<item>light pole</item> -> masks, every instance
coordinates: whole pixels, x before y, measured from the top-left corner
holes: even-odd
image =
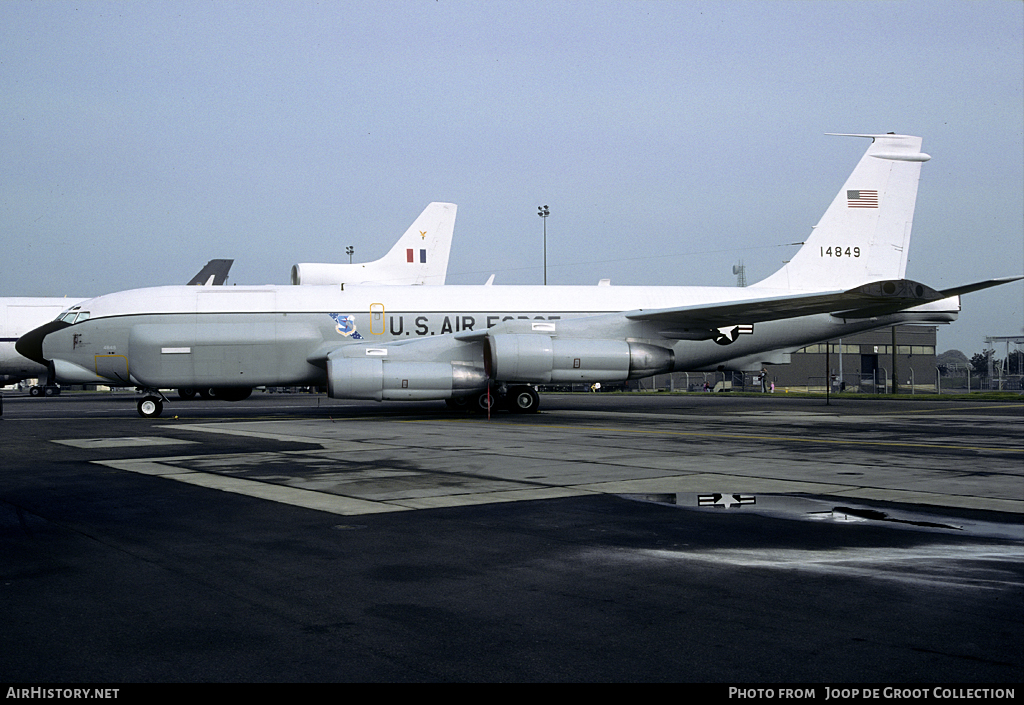
[[[352,262],[352,257],[354,253],[354,247],[352,246],[347,246],[346,249],[346,253],[350,258],[350,265]]]
[[[547,285],[546,266],[546,220],[550,213],[547,205],[538,207],[538,215],[543,219],[544,231],[543,247],[544,259],[544,285]]]

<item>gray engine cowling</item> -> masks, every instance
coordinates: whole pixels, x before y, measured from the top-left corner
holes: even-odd
[[[391,400],[413,401],[418,400],[440,400],[487,388],[487,375],[483,369],[467,365],[439,362],[418,362],[394,361],[378,358],[329,358],[327,364],[329,397],[342,399]]]
[[[503,382],[524,382],[543,383],[607,381],[633,379],[669,372],[673,369],[674,353],[671,349],[648,344],[626,342],[622,340],[554,338],[544,335],[497,334],[489,337],[487,354],[492,377]]]

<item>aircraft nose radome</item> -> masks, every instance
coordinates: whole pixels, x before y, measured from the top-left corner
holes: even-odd
[[[42,346],[44,338],[51,333],[69,326],[65,321],[52,321],[26,333],[15,342],[15,350],[21,355],[40,364],[47,365],[47,360],[43,357]]]

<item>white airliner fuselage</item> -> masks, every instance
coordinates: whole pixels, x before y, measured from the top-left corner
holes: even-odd
[[[30,378],[45,377],[47,373],[46,365],[29,359],[19,354],[15,348],[15,344],[21,335],[53,319],[67,308],[80,302],[80,300],[54,297],[9,297],[0,299],[0,385],[9,384]]]

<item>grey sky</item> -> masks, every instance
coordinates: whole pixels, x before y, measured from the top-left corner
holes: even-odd
[[[431,200],[459,204],[449,283],[541,283],[541,225],[536,206],[548,204],[549,283],[678,284],[733,285],[732,265],[743,259],[750,283],[768,275],[793,253],[824,211],[867,146],[864,140],[824,136],[825,132],[898,132],[921,135],[932,160],[924,164],[907,275],[938,289],[1024,271],[1024,8],[1021,2],[462,2],[28,2],[12,0],[0,4],[0,236],[4,251],[0,295],[89,296],[140,286],[185,282],[208,258],[234,257],[233,283],[286,283],[291,263],[346,260],[344,246],[354,245],[357,261],[380,257]],[[965,296],[961,320],[939,332],[939,349],[981,350],[983,335],[1019,334],[1024,326],[1024,283]]]

